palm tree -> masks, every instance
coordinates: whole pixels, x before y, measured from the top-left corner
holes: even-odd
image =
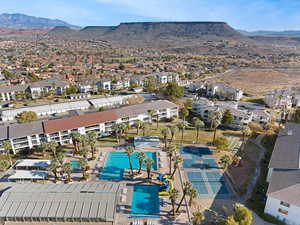
[[[11,149],[12,151],[12,145],[10,141],[8,139],[6,142],[5,140],[2,144],[2,148],[3,147],[5,153],[6,153],[10,163],[10,166],[12,166],[12,160],[10,154]]]
[[[62,166],[63,164],[63,163],[65,156],[63,152],[58,152],[56,155],[56,159]]]
[[[71,134],[70,134],[72,142],[74,146],[74,150],[73,155],[75,155],[78,151],[78,145],[80,138],[80,133],[76,131],[77,132],[71,132]]]
[[[165,150],[167,150],[167,154],[169,158],[169,173],[171,176],[172,168],[172,158],[174,154],[174,152],[175,154],[177,150],[176,146],[172,145],[170,146]]]
[[[79,148],[79,152],[80,156],[82,156],[86,161],[87,159],[88,150],[86,146],[81,147]]]
[[[203,222],[204,218],[204,216],[202,212],[198,209],[194,212],[193,211],[192,221],[193,225],[199,225]]]
[[[129,122],[122,123],[124,124],[124,133],[126,137],[127,137],[129,129],[131,128],[131,126]]]
[[[139,170],[138,172],[140,175],[142,167],[144,160],[145,162],[146,156],[144,152],[140,152],[137,154],[137,158],[139,162]]]
[[[114,131],[117,142],[118,144],[120,141],[120,137],[121,129],[119,125],[120,124],[115,123],[114,125],[113,123],[112,130]]]
[[[83,148],[86,147],[87,143],[88,143],[88,139],[87,135],[82,135],[84,134],[80,135],[80,138],[79,138],[81,145]]]
[[[38,151],[42,152],[43,157],[45,157],[45,152],[49,149],[48,146],[48,142],[41,142],[41,143],[38,147]]]
[[[171,202],[172,206],[172,213],[174,217],[175,215],[175,205],[177,200],[179,196],[179,192],[178,190],[174,188],[173,190],[172,188],[169,192],[169,198]]]
[[[63,172],[67,174],[67,181],[68,183],[71,182],[71,163],[70,162],[66,162],[63,166]]]
[[[172,179],[173,177],[174,176],[177,169],[178,169],[179,165],[182,161],[181,157],[179,156],[175,156],[173,159],[173,171],[171,177]]]
[[[134,152],[134,148],[131,146],[130,146],[126,148],[126,153],[128,157],[130,167],[131,171],[132,177],[134,176],[132,163],[131,158],[132,153]]]
[[[183,142],[184,132],[187,125],[186,126],[186,122],[182,121],[183,122],[179,122],[177,125],[178,129],[181,130],[181,145]]]
[[[79,162],[80,167],[82,172],[82,176],[85,181],[88,177],[87,173],[85,173],[89,170],[89,166],[88,163],[86,159],[80,159]]]
[[[47,146],[50,151],[51,149],[52,155],[53,153],[53,158],[56,159],[57,159],[57,151],[58,143],[54,141],[48,142],[48,145]]]
[[[95,149],[95,145],[97,141],[97,136],[98,136],[96,132],[94,131],[90,132],[89,131],[87,135],[88,139],[88,143],[90,146],[91,151],[92,155],[92,159],[94,159]]]
[[[198,194],[198,193],[197,189],[193,188],[191,188],[187,194],[190,198],[189,201],[189,206],[191,206],[194,199],[197,198]]]
[[[196,117],[194,117],[193,120],[193,124],[195,128],[197,133],[196,134],[196,141],[198,144],[199,136],[199,132],[205,125],[203,121]]]
[[[55,183],[56,181],[57,183],[58,178],[58,174],[57,171],[60,166],[58,161],[57,160],[53,160],[50,165],[48,169],[50,171],[54,174]]]
[[[147,173],[147,179],[151,179],[150,175],[151,173],[152,166],[154,162],[152,159],[148,158],[145,160],[145,162]]]
[[[148,124],[143,122],[141,128],[143,131],[143,136],[145,136],[146,131],[149,127]]]
[[[162,134],[165,145],[165,150],[167,147],[167,141],[168,137],[170,134],[170,129],[167,127],[165,127],[161,129],[161,134]]]
[[[150,118],[150,123],[152,123],[154,114],[155,114],[155,111],[152,109],[151,109],[147,110],[147,111]]]
[[[211,129],[214,130],[213,140],[212,143],[214,143],[216,138],[217,129],[221,123],[222,117],[222,113],[219,111],[211,111],[208,116],[210,121],[211,121]]]
[[[170,133],[171,135],[170,143],[171,145],[173,141],[176,134],[178,130],[178,128],[175,124],[174,126],[169,126]]]
[[[190,114],[189,113],[188,109],[184,108],[181,108],[180,111],[180,113],[182,117],[184,122],[186,121],[186,117]]]
[[[180,201],[176,210],[176,213],[178,213],[182,203],[187,193],[189,193],[190,189],[192,188],[192,184],[188,181],[187,181],[183,183],[183,195]]]
[[[138,120],[135,122],[135,126],[137,130],[137,135],[139,135],[139,131],[142,126],[142,122],[139,120]]]

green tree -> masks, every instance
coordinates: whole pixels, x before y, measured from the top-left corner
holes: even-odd
[[[173,162],[173,171],[171,175],[171,178],[172,180],[176,172],[179,167],[179,166],[182,161],[181,157],[179,156],[175,156],[175,158],[174,156],[172,160]]]
[[[39,119],[38,118],[38,117],[36,113],[32,111],[26,111],[22,112],[18,114],[17,113],[16,119],[18,123],[25,123]]]
[[[142,124],[141,128],[143,132],[143,136],[145,136],[146,132],[146,131],[149,127],[150,126],[146,123],[142,123]]]
[[[147,110],[149,116],[150,122],[151,123],[152,123],[154,114],[155,114],[155,110],[151,109]]]
[[[190,109],[192,108],[193,100],[192,98],[188,98],[187,100],[186,98],[186,101],[184,105],[185,105],[185,108]]]
[[[42,153],[43,157],[45,157],[45,152],[49,149],[48,146],[48,142],[41,142],[41,143],[38,147],[38,151]]]
[[[167,141],[168,137],[170,134],[170,129],[167,127],[163,127],[161,130],[161,134],[162,134],[165,146],[165,150],[167,147]]]
[[[205,125],[203,121],[196,117],[194,117],[193,120],[193,124],[196,130],[196,141],[198,144],[199,137],[199,133],[200,131]]]
[[[189,201],[189,206],[191,206],[193,202],[193,201],[196,197],[197,199],[198,193],[197,189],[193,188],[191,188],[187,194],[190,198]]]
[[[204,218],[204,216],[202,212],[198,209],[194,212],[193,211],[192,217],[192,221],[193,225],[199,225],[203,222]]]
[[[173,141],[178,130],[178,127],[175,125],[171,126],[169,126],[170,133],[171,135],[170,143],[171,145]]]
[[[152,159],[148,158],[145,160],[145,164],[147,173],[147,179],[151,179],[151,172],[152,166],[154,162]]]
[[[48,150],[50,150],[52,152],[53,156],[54,159],[57,160],[57,151],[58,143],[54,141],[48,142],[48,146],[47,144]]]
[[[63,164],[63,172],[67,174],[67,181],[69,184],[72,180],[71,175],[71,170],[72,172],[71,167],[71,163],[69,162],[67,162]]]
[[[184,108],[181,108],[180,111],[180,115],[181,115],[184,122],[186,121],[186,117],[188,117],[189,113],[188,109]]]
[[[96,159],[95,158],[95,147],[97,140],[97,136],[98,136],[96,132],[95,131],[91,131],[90,133],[89,131],[87,135],[88,139],[88,143],[90,146],[91,151],[92,155],[92,160]]]
[[[233,216],[229,216],[225,219],[224,224],[225,225],[241,225],[237,222],[236,222]]]
[[[183,194],[181,199],[176,210],[176,213],[178,213],[184,199],[187,194],[188,193],[189,193],[192,187],[192,184],[188,181],[187,181],[183,183]]]
[[[222,123],[224,126],[228,126],[233,122],[234,118],[234,117],[230,110],[228,109],[226,109],[223,115],[222,122]]]
[[[4,171],[10,166],[10,162],[6,160],[0,160],[0,171]]]
[[[59,151],[61,152],[57,152],[56,155],[56,159],[62,166],[64,161],[65,156],[63,152]]]
[[[9,160],[10,164],[11,167],[12,165],[12,160],[10,154],[11,149],[12,151],[12,145],[10,141],[8,139],[6,142],[5,140],[2,144],[2,148],[3,146],[4,151],[6,154]]]
[[[223,137],[219,137],[217,138],[216,138],[214,142],[213,143],[213,144],[219,152],[221,150],[226,150],[228,149],[230,144],[227,138]]]
[[[138,119],[135,123],[135,126],[137,130],[137,135],[139,135],[139,131],[142,127],[142,124],[143,122],[139,120]]]
[[[79,152],[80,156],[82,156],[86,161],[88,157],[87,158],[88,152],[88,148],[86,146],[82,146],[79,148]]]
[[[182,121],[183,122],[179,122],[177,125],[178,128],[181,132],[181,145],[183,142],[184,132],[187,126],[186,122]]]
[[[144,152],[140,152],[137,154],[137,158],[139,162],[139,168],[138,172],[140,175],[141,172],[142,166],[146,158],[146,156]]]
[[[184,93],[184,88],[180,86],[175,82],[169,82],[164,91],[164,94],[167,99],[174,100],[178,99],[183,97]]]
[[[66,89],[66,94],[69,95],[78,93],[79,91],[77,87],[73,85],[71,85],[67,88]]]
[[[172,159],[177,150],[176,146],[172,145],[170,145],[166,150],[167,154],[169,158],[169,173],[171,176],[172,168]]]
[[[252,131],[251,130],[247,125],[245,126],[242,127],[242,132],[243,140],[242,138],[243,142],[243,146],[245,143],[246,137],[252,136],[251,135]]]
[[[224,169],[226,169],[232,162],[232,158],[228,155],[226,155],[228,154],[224,155],[220,158],[219,162],[220,166],[221,164]]]
[[[172,206],[172,213],[174,217],[175,215],[175,208],[176,202],[179,196],[179,192],[178,190],[174,188],[175,189],[171,189],[169,192],[169,198],[171,202]]]
[[[253,216],[251,211],[247,208],[246,207],[239,204],[235,204],[234,209],[234,220],[237,221],[239,225],[251,225],[253,221]]]
[[[133,155],[134,149],[132,146],[128,146],[126,149],[126,154],[127,154],[130,167],[132,178],[134,176],[132,163],[131,158],[132,153]]]
[[[79,151],[79,147],[78,145],[80,141],[80,133],[77,131],[73,132],[71,132],[70,137],[71,135],[72,144],[73,142],[74,148],[73,155],[74,155]]]
[[[58,169],[60,166],[58,161],[57,160],[53,160],[50,165],[48,169],[49,171],[53,173],[55,181],[56,183],[58,179]]]
[[[215,131],[214,132],[212,143],[214,143],[215,139],[216,139],[217,129],[221,123],[222,117],[222,113],[218,111],[211,111],[208,116],[208,117],[211,122],[210,121],[211,125],[211,129]]]
[[[87,160],[85,159],[80,159],[79,162],[80,167],[82,172],[82,176],[84,180],[87,180],[89,176],[87,173],[88,169],[89,171],[89,166]]]
[[[120,143],[120,139],[121,133],[122,132],[121,128],[119,124],[115,123],[114,125],[113,123],[112,129],[115,135],[117,142],[118,143]]]

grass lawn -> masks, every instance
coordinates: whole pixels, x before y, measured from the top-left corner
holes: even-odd
[[[147,136],[158,136],[162,137],[161,133],[161,129],[167,126],[172,125],[176,125],[175,121],[174,123],[159,123],[158,129],[156,123],[151,124],[144,134]],[[199,131],[199,144],[208,145],[212,142],[214,133],[212,131],[205,129],[203,129]],[[183,144],[191,144],[196,143],[196,137],[197,133],[195,129],[191,128],[187,128],[184,132],[183,139]],[[220,130],[220,128],[217,132],[217,136],[234,136],[241,137],[241,132],[239,131],[225,130]],[[174,138],[173,144],[177,145],[181,145],[181,136],[182,134],[180,130],[178,130]],[[137,135],[136,130],[137,129],[131,129],[128,136],[129,138]],[[140,130],[140,135],[142,135],[142,130]]]

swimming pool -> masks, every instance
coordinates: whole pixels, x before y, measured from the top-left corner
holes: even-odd
[[[74,170],[80,170],[80,165],[78,160],[71,160],[70,162],[71,166],[71,169]]]
[[[159,187],[156,185],[135,185],[134,187],[132,201],[132,211],[130,211],[134,214],[145,214],[150,215],[159,214],[160,210],[159,197]]]
[[[99,176],[99,179],[110,180],[119,180],[123,179],[124,168],[125,169],[129,169],[130,167],[128,157],[126,153],[124,152],[110,152],[108,155],[103,168]],[[155,152],[145,152],[146,156],[150,158],[154,161],[152,168],[153,170],[157,170],[157,157]],[[131,156],[132,165],[134,169],[138,169],[139,167],[139,163],[137,157],[138,152],[134,152]],[[145,165],[143,165],[143,168],[145,168]]]

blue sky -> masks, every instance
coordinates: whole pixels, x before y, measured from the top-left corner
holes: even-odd
[[[92,25],[116,25],[122,22],[147,21],[224,21],[236,28],[250,30],[300,30],[300,0],[0,0],[0,13],[23,13],[28,15],[60,19],[70,23],[81,26]]]

